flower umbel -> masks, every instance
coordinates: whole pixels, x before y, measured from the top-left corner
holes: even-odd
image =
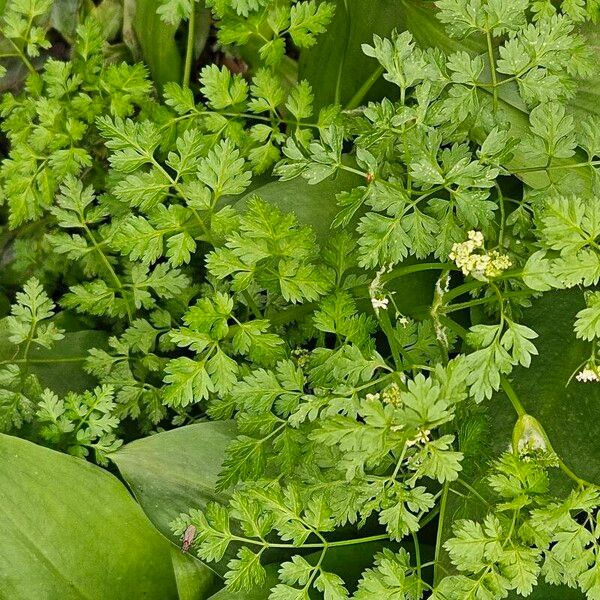
[[[590,366],[587,366],[579,372],[576,376],[576,380],[580,382],[600,382],[600,377],[598,376],[598,372],[597,368],[590,368]]]
[[[471,275],[477,279],[484,281],[498,276],[504,271],[512,266],[512,263],[507,255],[499,253],[496,249],[485,253],[484,244],[484,237],[482,233],[478,231],[472,230],[468,232],[468,240],[460,243],[455,243],[449,256],[462,271],[464,275]]]

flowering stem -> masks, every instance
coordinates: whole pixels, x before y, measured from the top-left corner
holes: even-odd
[[[416,585],[417,586],[416,597],[419,598],[421,597],[422,567],[421,562],[420,547],[418,538],[417,534],[413,530],[412,535],[414,545],[414,549],[415,557],[417,578]]]
[[[446,270],[455,268],[454,263],[417,263],[419,264],[410,265],[403,267],[394,268],[391,272],[382,275],[381,282],[384,283],[409,274],[431,270]]]
[[[401,355],[401,351],[397,343],[395,334],[387,310],[384,309],[380,310],[376,310],[376,315],[383,331],[387,338],[395,365],[397,369],[401,369],[402,362]]]

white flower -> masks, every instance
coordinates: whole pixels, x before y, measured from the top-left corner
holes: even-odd
[[[372,297],[371,300],[372,305],[375,310],[383,309],[387,309],[389,302],[388,298],[384,297],[380,298]]]
[[[469,239],[463,242],[453,244],[449,257],[461,270],[464,275],[471,275],[477,279],[485,281],[498,276],[505,270],[512,266],[512,263],[507,255],[502,254],[496,250],[485,252],[483,247],[484,241],[483,233],[471,229],[468,233]]]
[[[482,246],[484,242],[484,238],[483,233],[479,231],[472,230],[468,232],[468,239],[474,242],[474,246],[478,248]]]
[[[586,367],[576,375],[577,381],[582,382],[596,382],[600,381],[600,379],[596,371]]]

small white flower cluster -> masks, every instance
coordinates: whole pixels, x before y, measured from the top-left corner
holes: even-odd
[[[382,276],[386,273],[391,272],[392,268],[392,265],[384,265],[376,274],[375,278],[372,281],[369,286],[369,293],[372,305],[377,314],[380,309],[387,310],[389,303],[389,299],[385,294],[385,289],[381,282]]]
[[[367,401],[376,402],[382,401],[383,403],[390,404],[396,407],[400,407],[403,402],[400,387],[396,383],[392,383],[381,392],[371,393],[366,394],[365,399]]]
[[[595,368],[591,368],[587,366],[583,369],[576,375],[576,380],[580,382],[599,382],[600,378],[598,374],[598,370]]]
[[[475,251],[483,250],[484,238],[482,232],[472,230],[468,232],[468,240],[460,243],[455,243],[449,256],[462,271],[464,275],[471,275],[476,278],[484,281],[498,276],[505,270],[511,267],[512,263],[507,255],[502,254],[496,250],[481,253]]]
[[[372,297],[371,300],[372,305],[375,310],[383,309],[387,309],[389,303],[389,299],[385,297]]]

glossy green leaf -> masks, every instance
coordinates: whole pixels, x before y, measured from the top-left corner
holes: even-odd
[[[176,583],[170,556],[171,546],[152,526],[120,482],[105,471],[81,460],[49,450],[10,436],[0,435],[0,597],[12,600],[29,600],[36,598],[47,600],[72,600],[109,598],[113,600],[139,598],[162,600],[178,598]]]
[[[123,15],[124,17],[123,3],[119,0],[104,0],[92,9],[91,13],[93,17],[100,25],[104,36],[107,40],[111,41],[120,34],[123,26]]]
[[[200,600],[206,598],[212,591],[217,578],[212,570],[198,560],[194,558],[191,554],[183,553],[181,549],[171,545],[171,557],[177,584],[178,600]]]
[[[171,81],[180,82],[182,71],[182,59],[175,40],[175,36],[178,26],[165,23],[156,12],[157,4],[156,0],[137,0],[133,22],[133,28],[141,49],[143,61],[148,65],[155,84],[160,88],[166,83]]]
[[[235,426],[230,420],[200,423],[153,435],[126,445],[110,456],[117,466],[140,504],[150,519],[161,532],[175,542],[180,542],[172,533],[169,525],[180,513],[188,511],[190,507],[201,508],[209,501],[223,500],[223,495],[215,493],[215,486],[226,448],[235,435]]]
[[[31,372],[37,375],[42,386],[48,387],[60,395],[70,391],[81,392],[92,387],[97,384],[96,378],[85,371],[83,367],[90,348],[106,348],[108,336],[106,332],[93,330],[81,331],[66,333],[64,338],[60,340],[50,349],[39,348],[31,350],[29,362]]]
[[[293,180],[271,182],[253,190],[240,199],[235,205],[237,210],[243,210],[249,198],[256,195],[260,196],[264,200],[275,205],[284,212],[291,212],[295,213],[300,223],[312,226],[319,241],[323,242],[329,237],[331,224],[339,209],[336,203],[336,196],[339,192],[351,189],[363,183],[362,177],[344,170],[318,184],[310,185],[304,178],[297,178]]]
[[[67,41],[71,42],[74,40],[76,28],[79,20],[78,15],[80,7],[80,0],[54,0],[50,16],[50,25],[59,32]]]
[[[411,31],[420,44],[435,45],[450,52],[460,49],[475,50],[478,45],[470,40],[457,41],[445,35],[442,24],[434,18],[434,3],[411,0],[378,0],[377,10],[373,10],[372,0],[354,0],[350,2],[338,0],[336,4],[336,13],[326,35],[319,37],[316,45],[307,52],[302,53],[300,64],[300,79],[307,79],[312,84],[316,108],[335,102],[346,105],[363,84],[377,69],[377,63],[363,53],[361,43],[372,43],[373,35],[388,36],[394,29]],[[392,99],[398,97],[397,87],[384,82],[381,76],[364,100],[378,99],[386,95]]]
[[[520,367],[515,370],[512,379],[513,386],[526,411],[534,416],[543,426],[555,451],[577,475],[600,485],[600,463],[589,459],[597,452],[600,433],[600,423],[596,417],[600,403],[600,386],[593,383],[582,383],[570,378],[590,355],[591,345],[576,338],[573,331],[573,325],[576,313],[586,306],[581,290],[573,289],[544,294],[529,310],[525,311],[523,322],[539,334],[536,344],[540,355],[534,358],[529,369]],[[496,398],[492,408],[494,423],[502,426],[501,418],[507,420],[505,429],[511,428],[515,421],[515,415],[506,397]]]

